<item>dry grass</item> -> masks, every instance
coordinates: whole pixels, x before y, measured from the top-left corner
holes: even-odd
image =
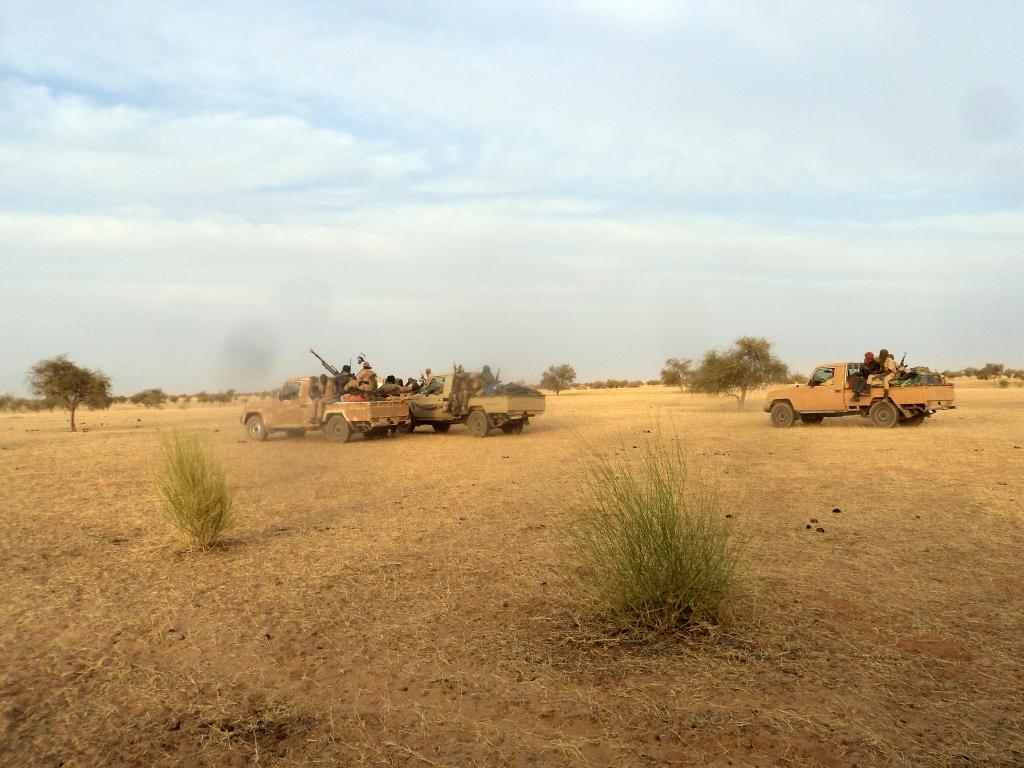
[[[733,583],[738,556],[732,535],[731,514],[724,514],[719,501],[717,485],[703,474],[689,469],[677,436],[667,436],[656,426],[628,439],[636,450],[628,451],[623,442],[619,457],[609,457],[592,450],[583,462],[583,512],[571,527],[569,538],[576,561],[577,594],[592,598],[598,612],[623,631],[662,632],[704,625],[718,620],[721,605]]]
[[[247,443],[232,407],[82,413],[84,433],[65,433],[62,415],[0,415],[0,563],[0,649],[0,765],[533,765],[1015,766],[1024,762],[1024,567],[1024,390],[981,387],[961,390],[962,408],[913,429],[877,431],[857,420],[773,431],[763,413],[738,414],[730,404],[658,388],[562,394],[523,436],[474,440],[458,430],[337,446],[321,438]],[[706,635],[655,645],[607,641],[574,620],[558,581],[569,563],[561,534],[578,507],[579,434],[609,455],[640,450],[616,445],[617,435],[654,417],[684,436],[689,456],[716,474],[745,531],[749,574],[737,597],[725,604],[729,619]],[[169,531],[151,526],[161,434],[183,427],[205,434],[224,462],[245,515],[228,546],[213,556],[182,555]]]
[[[166,517],[182,534],[194,549],[207,550],[219,544],[225,532],[234,524],[235,511],[223,467],[200,438],[179,432],[175,432],[163,440],[163,462],[156,481],[162,497],[161,509]]]

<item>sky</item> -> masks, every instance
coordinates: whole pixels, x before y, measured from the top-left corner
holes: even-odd
[[[58,353],[112,376],[115,392],[270,389],[286,376],[320,372],[310,346],[339,365],[364,352],[381,375],[489,364],[507,380],[536,380],[547,365],[571,363],[581,379],[656,378],[666,357],[694,358],[745,335],[766,336],[794,370],[884,347],[941,370],[994,361],[1024,368],[1020,305],[1024,289],[1024,2],[860,2],[464,1],[232,3],[4,1],[0,15],[0,391],[23,393],[31,364]]]

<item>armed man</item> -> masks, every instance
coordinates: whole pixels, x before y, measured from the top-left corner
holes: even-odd
[[[362,366],[362,368],[356,376],[346,384],[345,390],[352,393],[356,393],[361,395],[367,399],[371,399],[375,396],[377,387],[377,376],[370,363],[362,354],[358,358]]]

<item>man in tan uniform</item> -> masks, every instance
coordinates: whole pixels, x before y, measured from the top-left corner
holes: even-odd
[[[350,380],[346,386],[346,391],[357,393],[370,400],[375,394],[377,386],[377,378],[376,374],[373,370],[369,361],[363,360],[361,369],[354,379]]]
[[[888,392],[891,381],[896,377],[899,372],[899,367],[887,349],[880,349],[878,360],[880,368],[879,374],[881,377],[884,390]]]

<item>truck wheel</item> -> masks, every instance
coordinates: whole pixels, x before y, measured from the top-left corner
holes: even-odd
[[[904,420],[899,422],[899,426],[917,426],[923,423],[926,414],[918,413]]]
[[[800,417],[801,422],[805,424],[819,424],[823,422],[824,416],[815,414],[801,414]]]
[[[895,406],[891,403],[885,400],[880,400],[872,405],[869,412],[869,417],[873,426],[884,428],[890,428],[895,426],[899,420],[899,414]]]
[[[414,419],[410,419],[407,423],[402,424],[399,428],[399,431],[407,434],[411,433],[415,430],[417,425]]]
[[[328,439],[334,442],[344,443],[349,440],[351,433],[350,425],[344,417],[340,415],[335,415],[330,417],[323,430]]]
[[[246,422],[246,429],[249,438],[254,441],[264,441],[269,434],[261,417],[257,415],[249,416]]]
[[[795,412],[790,404],[786,402],[778,402],[773,405],[770,412],[770,416],[772,425],[778,428],[787,428],[793,425],[795,418]]]
[[[476,437],[486,437],[490,427],[487,414],[480,410],[474,410],[469,416],[466,423],[471,434]]]
[[[524,420],[520,420],[515,422],[509,422],[501,426],[502,431],[506,434],[517,435],[522,433],[524,426]]]
[[[440,422],[432,424],[433,430],[438,433],[446,433],[450,430],[451,424],[447,422]]]

